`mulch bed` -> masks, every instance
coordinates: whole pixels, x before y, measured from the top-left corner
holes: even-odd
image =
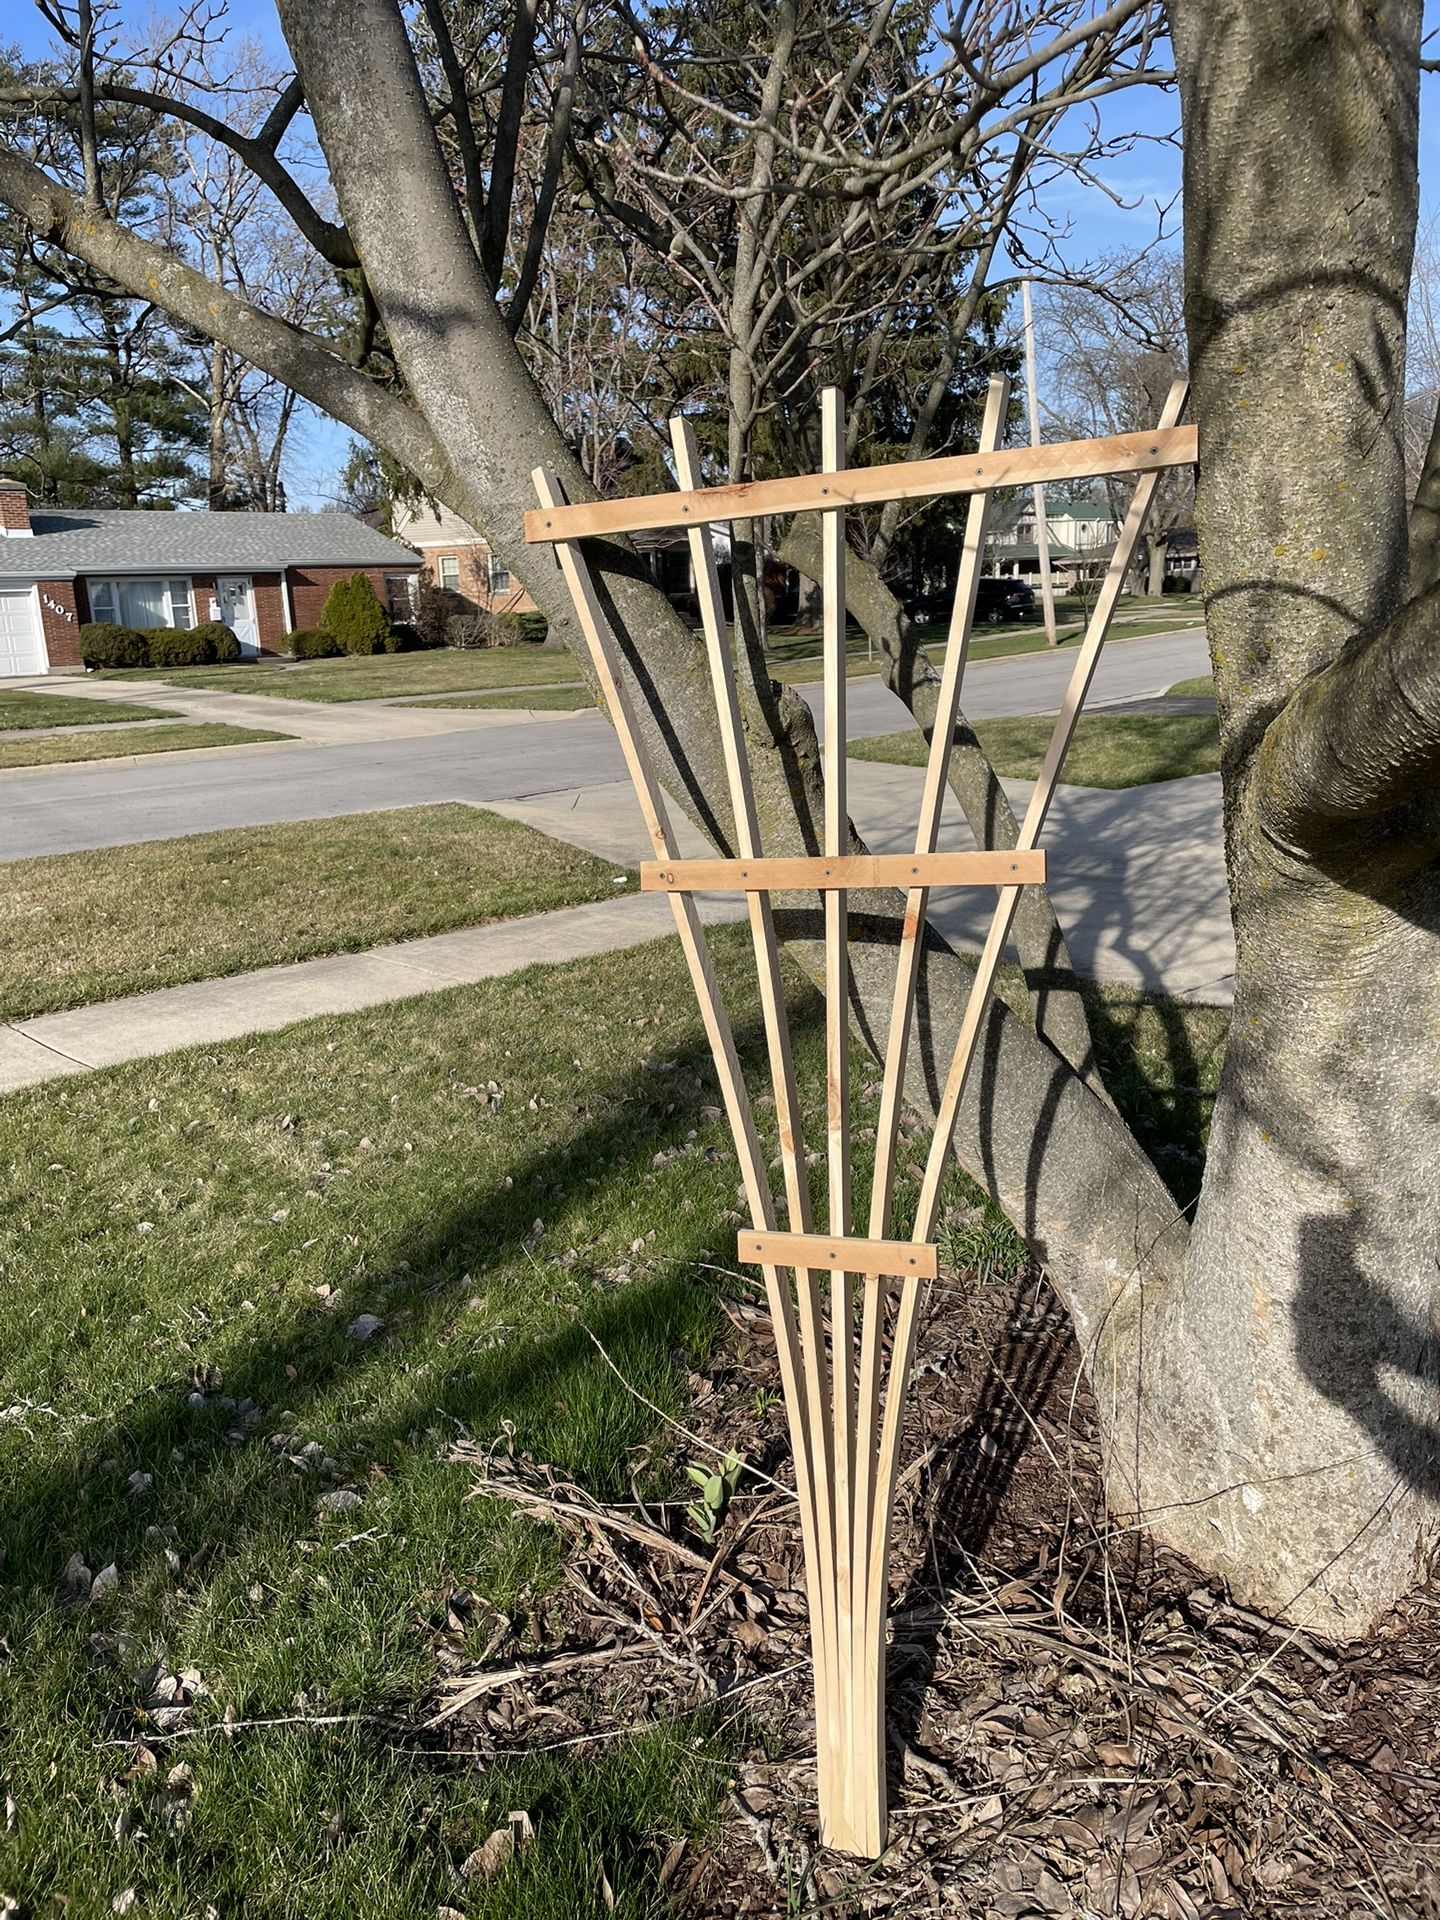
[[[698,1380],[687,1451],[740,1449],[761,1477],[732,1503],[711,1551],[675,1506],[604,1508],[525,1457],[476,1454],[480,1490],[546,1518],[568,1541],[565,1583],[522,1632],[497,1622],[482,1668],[464,1665],[458,1649],[474,1624],[457,1595],[449,1676],[431,1721],[434,1735],[481,1759],[593,1743],[706,1706],[730,1724],[737,1751],[725,1838],[701,1857],[663,1862],[677,1912],[715,1920],[761,1915],[1141,1916],[1186,1920],[1258,1920],[1267,1915],[1440,1920],[1440,1588],[1421,1590],[1370,1640],[1335,1650],[1233,1605],[1180,1562],[1108,1526],[1101,1501],[1092,1412],[1065,1314],[1038,1277],[1016,1288],[934,1287],[920,1341],[894,1539],[890,1654],[891,1844],[880,1864],[860,1863],[817,1846],[814,1743],[798,1528],[784,1484],[789,1461],[768,1317],[748,1302],[729,1302],[735,1335],[710,1378]]]

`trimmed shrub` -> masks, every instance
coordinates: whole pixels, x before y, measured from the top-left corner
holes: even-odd
[[[82,660],[88,669],[145,667],[151,663],[147,638],[143,633],[114,622],[92,622],[81,625],[78,637]]]
[[[549,623],[546,615],[538,610],[518,613],[519,630],[518,639],[525,644],[543,645],[549,634]]]
[[[295,630],[289,636],[290,649],[295,659],[306,660],[337,657],[344,651],[334,636],[320,628]]]
[[[337,581],[328,594],[319,622],[320,629],[332,635],[342,651],[354,655],[372,655],[382,649],[390,629],[390,617],[365,574],[357,570],[346,580]]]
[[[209,648],[208,658],[218,664],[233,664],[248,658],[243,653],[237,635],[229,626],[221,622],[202,623],[192,630],[196,636],[204,636]]]
[[[383,641],[384,651],[388,653],[399,653],[417,650],[421,647],[421,640],[414,626],[406,622],[395,622]]]
[[[206,628],[188,629],[156,628],[147,631],[147,638],[151,665],[158,668],[176,668],[212,664],[214,660],[213,643]]]

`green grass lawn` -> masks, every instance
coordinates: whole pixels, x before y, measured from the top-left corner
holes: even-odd
[[[0,693],[0,732],[25,729],[98,725],[145,720],[162,720],[171,717],[165,710],[138,705],[115,704],[42,692]]]
[[[722,1747],[658,1733],[597,1756],[533,1760],[479,1778],[407,1724],[434,1681],[449,1594],[478,1595],[470,1656],[479,1659],[500,1608],[529,1648],[557,1566],[551,1538],[502,1502],[468,1500],[473,1472],[443,1457],[458,1437],[490,1444],[513,1421],[515,1441],[608,1497],[628,1497],[631,1451],[652,1439],[656,1420],[612,1375],[584,1330],[591,1327],[640,1394],[675,1411],[719,1324],[700,1250],[720,1247],[736,1178],[698,1030],[676,944],[669,943],[111,1071],[5,1099],[6,1176],[0,1227],[7,1329],[3,1366],[0,1720],[16,1829],[0,1845],[0,1888],[30,1911],[99,1919],[132,1886],[144,1914],[220,1912],[302,1920],[417,1920],[445,1902],[496,1920],[596,1912],[602,1864],[624,1915],[660,1913],[654,1872],[673,1836],[704,1831],[723,1792]],[[540,1836],[520,1871],[461,1893],[453,1869],[514,1806],[531,1810]],[[188,1724],[215,1732],[153,1746],[158,1773],[136,1773],[155,1667],[200,1681]],[[59,1585],[74,1553],[94,1572],[115,1565],[114,1590],[67,1612]],[[222,1722],[299,1713],[399,1717],[225,1734]],[[193,1769],[193,1819],[170,1824],[163,1782],[177,1761]],[[117,1846],[115,1823],[125,1809],[149,1839]],[[673,1491],[669,1468],[642,1471],[652,1490]],[[364,1340],[346,1332],[367,1312],[383,1324]],[[324,1499],[353,1492],[352,1510],[327,1513]]]
[[[72,736],[49,735],[30,740],[0,741],[0,768],[101,760],[111,758],[274,741],[289,737],[271,732],[216,723],[181,724],[158,727],[140,727],[120,733],[77,733]]]
[[[494,813],[455,804],[215,832],[186,838],[28,859],[6,865],[0,905],[0,1017],[10,1020],[195,980],[410,938],[615,895],[616,867]]]
[[[1220,762],[1217,721],[1209,715],[1095,715],[1080,718],[1063,770],[1065,783],[1100,788],[1120,788],[1217,771]],[[1000,777],[1036,778],[1053,730],[1053,717],[1020,716],[980,721],[974,729]],[[849,751],[854,758],[920,767],[927,763],[928,743],[919,729],[912,728],[853,742]]]
[[[167,684],[182,688],[245,693],[321,702],[345,702],[436,693],[572,683],[577,679],[577,665],[567,652],[528,646],[521,648],[429,651],[409,654],[347,657],[288,665],[269,663],[171,670],[131,669],[106,673],[106,679]]]
[[[1168,693],[1175,695],[1214,698],[1215,690],[1213,675],[1206,675],[1175,683],[1167,689]]]
[[[585,685],[566,686],[454,696],[425,701],[423,706],[439,708],[542,710],[568,711],[589,709],[595,706],[594,697]]]
[[[445,1904],[476,1920],[578,1920],[602,1913],[602,1868],[622,1920],[677,1914],[655,1879],[668,1843],[714,1829],[733,1735],[723,1721],[646,1729],[595,1751],[518,1757],[481,1774],[419,1731],[453,1594],[476,1595],[465,1650],[479,1661],[500,1611],[513,1625],[493,1659],[548,1645],[545,1599],[559,1576],[555,1540],[504,1502],[468,1499],[472,1472],[446,1458],[454,1440],[509,1440],[608,1498],[675,1493],[681,1465],[655,1415],[617,1381],[586,1330],[660,1414],[683,1413],[688,1383],[722,1331],[705,1250],[727,1252],[737,1170],[675,940],[65,1081],[0,1100],[6,1147],[0,1242],[7,1312],[1,1399],[0,1722],[12,1827],[0,1846],[0,1890],[29,1912],[102,1920],[131,1889],[139,1915],[237,1914],[280,1920],[426,1920]],[[1118,1095],[1151,1146],[1172,1142],[1191,1185],[1228,1016],[1096,989],[1101,1058],[1126,1053]],[[536,1843],[492,1884],[456,1885],[456,1865],[514,1807],[532,1813]],[[759,1068],[747,934],[722,927],[712,942],[747,1064]],[[823,1111],[823,1029],[814,995],[794,989],[797,1070],[812,1114]],[[1003,1278],[1019,1244],[995,1215],[946,1251]],[[187,1738],[167,1741],[155,1717],[172,1675],[182,1677]],[[61,1593],[75,1555],[107,1591]],[[856,1071],[857,1116],[874,1123],[874,1074]],[[329,1727],[244,1724],[295,1716],[350,1716]]]

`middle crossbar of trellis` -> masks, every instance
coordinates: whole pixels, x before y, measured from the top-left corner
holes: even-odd
[[[536,473],[542,524],[529,537],[554,542],[599,684],[610,710],[656,857],[642,866],[642,886],[669,895],[734,1136],[753,1227],[739,1236],[739,1258],[760,1265],[772,1314],[793,1445],[814,1654],[821,1833],[829,1843],[873,1856],[886,1842],[883,1659],[888,1552],[902,1416],[922,1282],[937,1273],[933,1235],[940,1185],[966,1082],[1022,887],[1045,880],[1045,860],[1036,843],[1162,467],[1179,463],[1194,441],[1178,425],[1185,389],[1176,386],[1140,461],[1128,439],[1108,444],[1115,460],[1145,467],[1091,618],[1016,848],[940,854],[936,846],[983,554],[990,494],[972,487],[913,854],[880,856],[850,852],[845,755],[845,502],[855,490],[826,479],[843,469],[844,421],[838,393],[822,396],[822,475],[807,484],[822,508],[823,851],[809,856],[764,857],[708,518],[686,523],[735,831],[735,858],[679,860],[663,797],[645,757],[612,635],[577,537],[588,529],[551,474]],[[931,888],[958,885],[995,885],[999,897],[947,1076],[910,1240],[889,1239],[905,1073]],[[848,891],[887,886],[906,890],[875,1148],[867,1237],[854,1233],[850,1179]],[[825,921],[827,1232],[812,1221],[806,1153],[771,904],[771,892],[819,892]],[[762,1148],[698,918],[696,892],[743,892],[752,935],[779,1140],[788,1230],[778,1227]],[[996,479],[1009,384],[992,381],[974,471]],[[698,456],[688,423],[674,421],[672,435],[682,503],[697,500]],[[885,1368],[886,1328],[898,1284],[889,1368]],[[819,1276],[829,1272],[828,1316]],[[651,525],[665,509],[645,504]]]

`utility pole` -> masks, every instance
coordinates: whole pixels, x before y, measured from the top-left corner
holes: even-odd
[[[1033,490],[1043,614],[1047,644],[1052,647],[1058,644],[1043,484],[1037,483]],[[1031,280],[1027,277],[1022,283],[1027,398],[1032,447],[1040,444],[1038,397],[1036,379]]]

